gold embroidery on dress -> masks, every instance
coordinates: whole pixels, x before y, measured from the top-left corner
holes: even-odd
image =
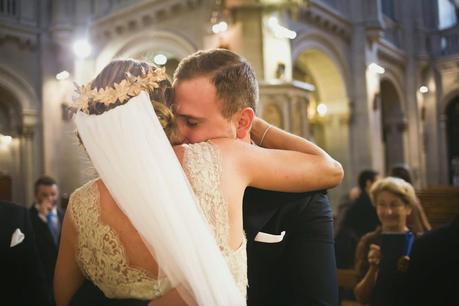
[[[132,298],[148,300],[157,298],[171,288],[169,282],[166,278],[157,280],[150,276],[149,272],[143,269],[129,266],[125,250],[116,232],[108,225],[102,223],[100,219],[100,212],[99,193],[95,179],[78,189],[71,195],[69,203],[69,211],[78,233],[76,252],[76,260],[83,274],[102,290],[108,298]]]
[[[218,150],[214,145],[209,142],[186,145],[184,158],[185,170],[202,212],[210,226],[213,235],[226,261],[239,289],[246,297],[247,283],[247,266],[246,243],[245,236],[241,246],[236,250],[232,250],[229,244],[229,223],[228,208],[223,196],[221,189],[222,161]]]

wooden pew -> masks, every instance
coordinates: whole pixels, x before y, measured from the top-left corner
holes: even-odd
[[[7,175],[2,175],[4,174],[0,173],[0,200],[9,201],[13,200],[12,199],[12,181],[11,177]]]
[[[354,270],[352,269],[337,269],[338,284],[340,288],[353,290],[353,289],[356,284],[356,275]]]
[[[430,187],[425,189],[417,190],[416,192],[431,224],[433,228],[435,228],[441,225],[451,222],[455,216],[459,215],[459,187]]]
[[[352,269],[337,269],[338,285],[340,289],[340,291],[343,290],[351,290],[351,292],[356,284],[356,275],[354,270]],[[345,299],[341,300],[341,306],[359,306],[362,305],[354,300],[350,300]]]

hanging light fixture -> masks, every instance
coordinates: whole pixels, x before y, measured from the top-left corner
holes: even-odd
[[[292,40],[296,38],[297,34],[296,32],[285,27],[280,24],[278,18],[274,16],[273,16],[268,19],[267,24],[268,28],[272,31],[275,36],[279,38],[287,38]]]
[[[0,148],[8,147],[12,142],[13,138],[11,136],[0,134]]]
[[[373,62],[369,64],[368,69],[372,72],[378,74],[383,74],[385,73],[385,69],[381,66]]]
[[[211,15],[210,23],[211,27],[210,29],[213,34],[218,34],[223,33],[227,31],[229,27],[228,22],[224,19],[226,19],[224,15],[224,5],[223,0],[216,0],[214,8]]]
[[[423,85],[421,87],[420,85],[419,91],[420,93],[425,94],[429,92],[429,88],[427,86]]]
[[[320,117],[322,117],[326,115],[328,111],[328,109],[326,105],[327,104],[321,103],[317,106],[317,113],[318,113]]]
[[[88,57],[91,54],[92,48],[89,42],[85,39],[77,39],[73,44],[73,50],[76,56],[80,59],[84,59]]]
[[[162,66],[166,64],[168,59],[167,60],[167,56],[161,53],[158,53],[158,54],[154,56],[153,60],[156,65]]]

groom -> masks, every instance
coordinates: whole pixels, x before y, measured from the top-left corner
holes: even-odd
[[[338,305],[338,298],[331,209],[325,192],[297,193],[284,193],[248,188],[244,196],[244,228],[247,236],[248,272],[249,283],[248,292],[248,306]],[[247,108],[255,110],[258,99],[258,86],[252,67],[242,58],[229,50],[218,49],[207,51],[200,51],[182,60],[174,75],[175,98],[173,107],[177,116],[177,123],[180,134],[185,138],[185,142],[194,143],[222,137],[235,138],[250,142],[251,117],[247,115]],[[265,136],[270,130],[265,130]]]
[[[338,305],[338,293],[334,252],[332,220],[332,213],[325,191],[306,193],[284,193],[248,188],[244,196],[244,228],[247,236],[248,274],[249,281],[248,306],[281,306]],[[250,131],[252,120],[247,109],[255,110],[258,99],[258,84],[251,66],[242,58],[231,51],[220,49],[200,51],[182,60],[174,75],[174,106],[178,128],[187,143],[194,143],[222,137],[239,139],[250,142]]]

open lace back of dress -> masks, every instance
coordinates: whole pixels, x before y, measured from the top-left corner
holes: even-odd
[[[76,250],[76,259],[84,275],[101,289],[107,297],[116,298],[127,298],[152,299],[161,295],[171,288],[166,278],[158,278],[158,269],[156,264],[138,234],[125,216],[114,203],[105,203],[104,194],[99,192],[97,180],[93,180],[74,192],[70,200],[69,207],[78,235]]]
[[[101,180],[95,182],[96,188],[99,194],[99,219],[101,223],[110,227],[116,234],[120,242],[120,246],[124,249],[124,254],[129,267],[143,270],[154,279],[159,279],[159,267],[144,243],[138,232],[131,223],[126,215],[121,210],[113,199],[105,186]]]

